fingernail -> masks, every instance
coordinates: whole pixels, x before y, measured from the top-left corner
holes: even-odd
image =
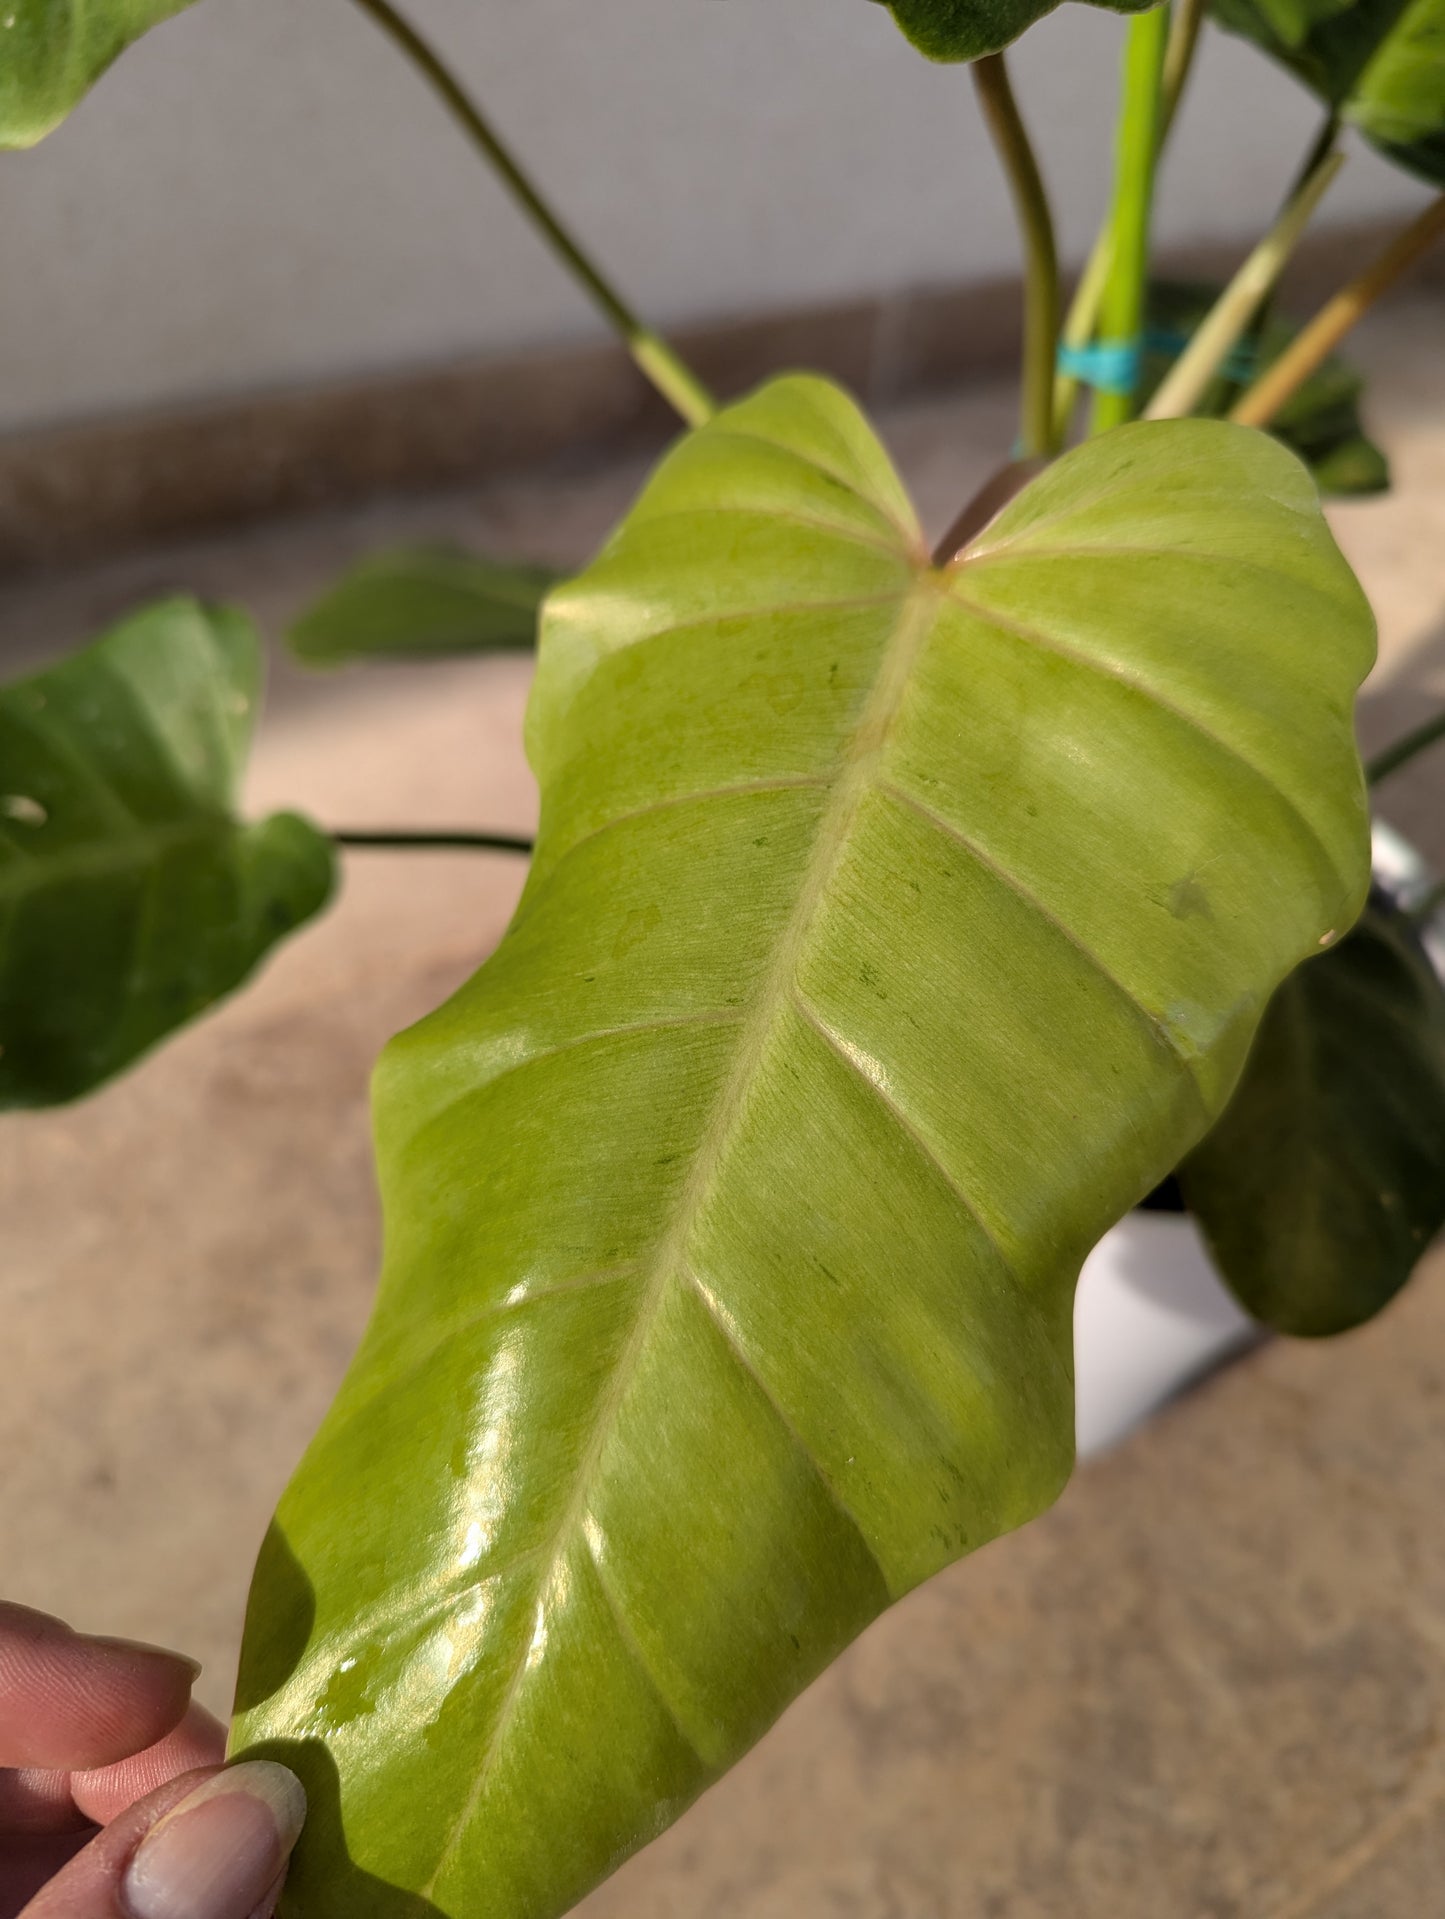
[[[218,1773],[169,1812],[150,1831],[132,1859],[121,1886],[122,1903],[133,1919],[248,1919],[275,1884],[301,1830],[306,1811],[305,1793],[295,1775],[279,1764],[251,1760]]]
[[[144,1658],[158,1660],[189,1669],[193,1683],[203,1670],[201,1662],[188,1655],[148,1643],[115,1636],[85,1635],[88,1643],[105,1649],[138,1655]]]

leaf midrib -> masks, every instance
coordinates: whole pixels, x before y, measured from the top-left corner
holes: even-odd
[[[670,1223],[656,1246],[632,1331],[617,1361],[576,1474],[574,1487],[551,1539],[535,1589],[542,1596],[583,1517],[594,1474],[669,1285],[679,1279],[692,1286],[712,1318],[706,1289],[699,1286],[685,1259],[686,1246],[747,1103],[747,1098],[777,1023],[793,1007],[795,979],[802,952],[843,853],[858,810],[875,780],[874,769],[898,714],[920,646],[943,603],[943,577],[930,569],[921,572],[901,599],[897,623],[883,651],[870,695],[840,757],[840,773],[819,824],[796,904],[778,938],[775,953],[738,1038],[732,1069],[716,1100]],[[472,1789],[419,1896],[430,1898],[479,1807],[528,1667],[525,1646],[503,1697]]]
[[[0,868],[0,904],[13,905],[35,892],[78,880],[107,877],[116,872],[150,864],[188,842],[205,843],[237,830],[234,822],[220,812],[198,821],[192,820],[154,827],[142,833],[124,832],[52,855],[41,849],[17,848],[22,857],[13,866]]]

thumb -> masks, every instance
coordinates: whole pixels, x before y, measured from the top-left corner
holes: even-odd
[[[301,1783],[286,1768],[268,1761],[245,1762],[204,1777],[194,1773],[169,1783],[116,1818],[25,1906],[19,1919],[251,1919],[270,1911],[307,1810]]]

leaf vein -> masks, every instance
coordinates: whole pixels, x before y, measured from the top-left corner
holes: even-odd
[[[1109,662],[1060,641],[1050,635],[966,597],[950,586],[948,597],[986,626],[1021,640],[1088,673],[1121,686],[1168,713],[1253,777],[1286,809],[1323,858],[1330,870],[1344,887],[1345,878],[1317,829],[1292,797],[1247,756],[1196,715],[1168,698],[1150,683]]]
[[[756,431],[713,421],[709,426],[710,437],[750,442],[787,455],[799,464],[816,472],[841,487],[897,530],[911,554],[918,554],[920,537],[916,527],[901,519],[876,499],[863,491],[856,481],[812,454]]]
[[[702,1201],[745,1107],[746,1095],[781,1008],[791,990],[798,956],[869,778],[868,760],[843,752],[829,807],[819,824],[812,858],[797,903],[779,934],[773,968],[759,989],[737,1046],[733,1066],[717,1098],[709,1124],[698,1144],[691,1172],[668,1223],[655,1243],[647,1292],[639,1303],[634,1330],[616,1359],[610,1389],[600,1398],[591,1433],[578,1459],[573,1486],[551,1535],[551,1566],[539,1583],[539,1605],[570,1538],[585,1512],[591,1479],[625,1398],[668,1286],[678,1282],[690,1233]],[[871,695],[854,735],[873,739],[876,753],[902,699],[909,672],[936,603],[931,590],[926,596],[910,595],[901,602],[898,621],[880,657]],[[484,1793],[527,1668],[520,1660],[486,1744],[471,1795],[445,1842],[425,1891],[430,1892],[454,1855]]]
[[[665,811],[699,802],[740,796],[765,795],[794,790],[825,790],[829,782],[821,776],[800,775],[741,783],[669,796],[612,816],[567,845],[548,870],[549,874],[584,846],[619,826]]]
[[[776,599],[756,604],[733,607],[719,607],[653,628],[642,628],[613,651],[624,651],[683,634],[740,623],[754,622],[774,615],[810,614],[882,607],[899,608],[908,597],[906,585],[901,582],[899,586],[883,593],[852,595],[831,599]],[[574,617],[573,610],[565,598],[548,613],[548,620],[566,625]],[[586,600],[589,621],[595,618],[595,600]]]
[[[951,1192],[978,1228],[1008,1274],[1026,1292],[1021,1275],[1004,1249],[995,1230],[982,1213],[977,1205],[894,1097],[864,1070],[845,1041],[827,1022],[801,991],[795,991],[794,1002],[798,1013],[819,1038],[858,1080],[869,1088],[877,1100]]]
[[[500,1318],[536,1303],[593,1289],[637,1274],[640,1262],[631,1260],[538,1288],[520,1297],[495,1298],[457,1323],[448,1325],[418,1349],[399,1371],[389,1367],[372,1392],[348,1404],[333,1418],[332,1432],[345,1430],[364,1412],[392,1392],[400,1388],[426,1367],[440,1350],[493,1318]]]
[[[635,530],[629,531],[629,543],[640,541],[654,526],[684,519],[710,522],[722,517],[750,517],[769,523],[789,525],[830,534],[843,543],[864,545],[894,557],[905,568],[912,556],[885,532],[874,532],[820,515],[805,514],[768,505],[736,503],[710,503],[704,506],[675,508],[660,512],[651,512],[636,521]],[[874,507],[873,512],[890,527],[894,525]]]
[[[727,1310],[712,1290],[692,1268],[685,1268],[684,1273],[728,1353],[756,1388],[778,1421],[791,1443],[807,1463],[832,1506],[858,1538],[887,1591],[894,1595],[894,1588],[862,1524],[850,1508],[795,1424],[794,1420],[746,1350]]]
[[[669,1698],[649,1659],[617,1593],[613,1589],[606,1575],[603,1558],[584,1529],[586,1550],[605,1604],[616,1628],[618,1636],[635,1668],[642,1676],[646,1684],[684,1745],[711,1776],[717,1767],[701,1752],[695,1739]]]
[[[155,865],[170,853],[193,842],[201,846],[210,841],[223,841],[239,833],[235,823],[218,815],[198,821],[192,820],[154,827],[141,833],[128,831],[102,837],[97,835],[53,855],[33,851],[23,868],[0,869],[0,897],[17,902],[24,896],[77,879],[108,876],[118,866]]]
[[[741,1023],[744,1015],[735,1008],[724,1011],[711,1010],[643,1020],[611,1027],[594,1029],[547,1047],[543,1047],[512,1060],[465,1087],[429,1114],[420,1131],[426,1133],[470,1100],[481,1096],[501,1081],[532,1066],[596,1044],[657,1032]]]
[[[1116,542],[1083,542],[1076,546],[1036,546],[1021,544],[1015,551],[1003,546],[963,560],[959,570],[973,570],[1000,562],[1029,565],[1037,560],[1063,560],[1075,562],[1092,558],[1155,558],[1173,563],[1195,561],[1203,564],[1260,573],[1278,581],[1292,593],[1305,591],[1336,604],[1340,596],[1312,579],[1302,579],[1264,561],[1205,549],[1171,545],[1129,545]]]
[[[887,796],[906,806],[958,845],[982,868],[1006,886],[1036,918],[1056,931],[1120,997],[1163,1050],[1187,1073],[1191,1086],[1204,1104],[1192,1063],[1179,1047],[1165,1023],[1126,985],[1076,931],[1006,866],[986,853],[982,847],[951,822],[897,784],[889,782],[883,789]]]

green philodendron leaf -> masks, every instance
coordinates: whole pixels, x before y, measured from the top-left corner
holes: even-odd
[[[192,0],[7,0],[0,12],[0,148],[31,147],[59,124],[122,51],[152,27],[184,9]]]
[[[1313,452],[1309,460],[1310,468],[1323,495],[1338,498],[1379,494],[1388,491],[1393,483],[1389,463],[1382,450],[1364,434],[1344,437],[1327,449]]]
[[[1059,0],[884,0],[910,41],[933,60],[953,62],[972,61],[1005,48],[1059,4]],[[1147,11],[1157,0],[1090,0],[1120,14]]]
[[[1386,457],[1364,434],[1358,409],[1364,381],[1349,363],[1334,355],[1325,360],[1283,406],[1268,430],[1307,463],[1323,493],[1338,496],[1372,494],[1387,490],[1391,480]],[[1152,282],[1148,295],[1148,328],[1140,405],[1148,400],[1215,303],[1221,289],[1206,283]],[[1278,315],[1269,317],[1257,342],[1241,346],[1207,389],[1196,410],[1209,417],[1224,417],[1242,386],[1282,353],[1299,329]]]
[[[592,569],[548,599],[527,740],[542,792],[542,834],[521,907],[499,950],[468,987],[384,1054],[375,1097],[388,1252],[375,1316],[340,1395],[284,1499],[253,1588],[233,1746],[296,1764],[320,1813],[301,1845],[285,1897],[294,1919],[538,1919],[557,1914],[678,1814],[880,1610],[934,1572],[1047,1507],[1073,1462],[1071,1298],[1084,1254],[1207,1128],[1226,1102],[1269,994],[1298,959],[1351,923],[1367,884],[1367,820],[1350,719],[1374,627],[1301,466],[1265,435],[1203,420],[1129,426],[1064,456],[944,570],[933,567],[909,502],[863,417],[833,385],[797,376],[775,382],[680,442]]]
[[[1212,0],[1213,11],[1223,26],[1256,42],[1287,66],[1386,155],[1430,182],[1445,187],[1445,0]]]
[[[1445,187],[1445,0],[1414,0],[1365,72],[1350,101],[1350,118],[1380,151],[1436,185]]]
[[[304,662],[321,667],[369,657],[439,655],[533,647],[542,599],[559,576],[540,567],[500,563],[456,549],[404,548],[376,555],[362,562],[301,616],[288,635],[288,646]]]
[[[1445,1220],[1445,991],[1406,922],[1374,905],[1344,942],[1291,975],[1270,1005],[1241,1083],[1222,1120],[1179,1170],[1184,1199],[1200,1223],[1222,1275],[1250,1314],[1279,1331],[1305,1337],[1341,1333],[1372,1318],[1397,1294]]]
[[[237,612],[176,598],[142,610],[81,652],[46,671],[0,688],[0,1108],[44,1106],[88,1092],[241,983],[272,946],[325,905],[333,883],[331,843],[294,814],[243,825],[233,812],[260,690],[261,654],[251,624]]]

